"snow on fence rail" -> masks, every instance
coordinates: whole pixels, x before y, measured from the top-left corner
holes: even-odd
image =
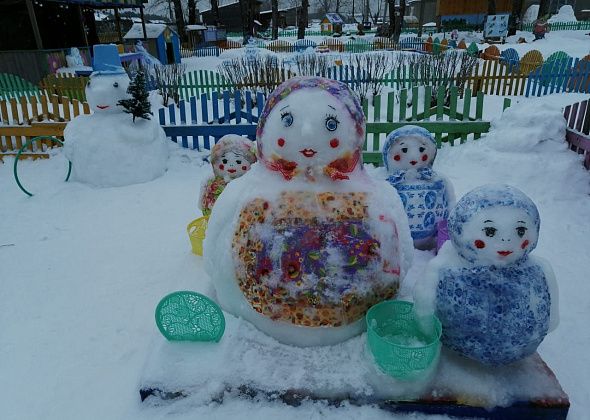
[[[49,136],[62,137],[67,122],[81,114],[90,114],[90,109],[87,103],[83,103],[75,99],[71,100],[67,97],[60,97],[56,95],[49,96],[42,96],[38,98],[34,96],[27,98],[23,96],[18,99],[0,100],[0,154],[14,154],[31,138],[43,135]],[[30,146],[28,152],[42,153],[46,148],[54,146],[50,141],[42,141]]]
[[[419,101],[420,91],[418,87],[375,97],[371,102],[364,101],[363,109],[367,119],[367,134],[364,147],[364,161],[372,163],[381,163],[381,149],[387,134],[393,130],[407,124],[415,124],[428,129],[434,134],[439,147],[443,143],[454,145],[456,141],[462,143],[471,138],[476,139],[489,130],[490,122],[482,121],[484,96],[480,93],[476,95],[474,111],[471,106],[471,100],[465,100],[460,107],[460,96],[457,88],[451,88],[448,98],[444,89],[440,89],[436,95],[436,102],[432,102],[432,87],[428,86],[423,89],[423,98]],[[173,105],[160,109],[158,114],[160,123],[169,137],[183,147],[195,149],[209,149],[222,136],[228,134],[241,134],[254,139],[259,115],[264,105],[265,97],[261,92],[227,91],[211,93],[210,99],[205,92],[198,97],[193,96],[187,101],[181,101],[177,108]],[[406,105],[410,91],[413,98],[411,108]],[[466,89],[466,98],[471,98],[471,91]]]
[[[586,169],[590,170],[590,100],[586,100],[581,102],[575,103],[566,107],[564,111],[564,117],[567,121],[566,136],[566,140],[569,144],[571,150],[584,155],[584,165]]]

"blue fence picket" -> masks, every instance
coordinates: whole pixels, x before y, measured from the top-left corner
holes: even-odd
[[[209,122],[209,117],[207,95],[206,93],[202,93],[200,97],[201,101],[202,119],[203,126],[206,126]],[[205,135],[201,134],[203,138],[203,144],[204,148],[210,150],[210,144],[209,135]],[[217,101],[214,101],[214,111]],[[198,131],[196,135],[199,136]]]
[[[180,117],[180,121],[181,125],[186,125],[186,103],[183,99],[178,105],[179,105]],[[187,148],[188,148],[188,138],[186,135],[182,135],[184,136],[181,136],[181,141],[182,147]]]
[[[170,104],[168,107],[169,112],[169,116],[170,124],[172,125],[176,125],[176,121],[175,106],[174,104]],[[170,137],[172,141],[177,142],[177,136],[174,135]]]

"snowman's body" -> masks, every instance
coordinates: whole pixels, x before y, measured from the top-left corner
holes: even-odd
[[[409,125],[396,130],[388,135],[383,151],[383,158],[388,174],[387,180],[397,191],[404,205],[415,247],[419,249],[430,249],[435,247],[438,231],[439,222],[446,221],[450,209],[454,203],[454,195],[451,183],[444,177],[431,169],[437,152],[435,140],[427,130],[420,127]]]
[[[538,214],[532,202],[522,192],[507,186],[495,187],[482,187],[466,195],[452,212],[449,221],[449,230],[453,238],[443,246],[436,258],[431,261],[427,267],[423,284],[417,286],[416,301],[417,311],[422,314],[434,311],[443,325],[442,343],[463,355],[487,365],[504,365],[520,360],[534,353],[548,332],[556,327],[558,320],[558,303],[557,288],[551,267],[546,261],[527,255],[537,245],[539,223]]]
[[[258,134],[260,162],[241,178],[231,182],[221,195],[210,218],[205,246],[209,274],[213,277],[219,301],[225,309],[248,320],[265,332],[283,342],[302,346],[334,344],[359,333],[364,327],[364,313],[373,304],[394,297],[409,266],[412,253],[407,221],[399,198],[386,182],[370,179],[359,163],[365,121],[357,128],[338,99],[324,104],[321,99],[334,99],[329,94],[310,88],[310,93],[305,86],[286,100],[282,95],[276,111],[289,109],[288,113],[274,114],[272,108],[265,118],[266,128]],[[342,87],[336,82],[313,78],[313,83],[326,83],[326,89]],[[299,101],[307,98],[316,108],[302,109]],[[295,87],[291,91],[308,82],[304,78],[290,81]],[[282,121],[286,130],[271,129]],[[326,134],[322,131],[326,109],[326,127]],[[319,114],[315,128],[313,114]],[[329,148],[321,144],[324,138]]]
[[[168,155],[166,136],[156,119],[146,120],[140,118],[133,122],[131,116],[123,111],[122,107],[117,105],[119,101],[128,97],[127,91],[130,81],[120,62],[114,45],[96,45],[95,50],[95,59],[99,56],[115,61],[115,64],[95,62],[95,68],[101,69],[92,74],[86,88],[86,98],[94,114],[88,115],[80,115],[68,123],[64,132],[66,157],[72,162],[72,179],[95,186],[103,187],[120,186],[150,181],[162,175],[166,171]]]

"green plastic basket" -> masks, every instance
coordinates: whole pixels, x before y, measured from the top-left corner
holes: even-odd
[[[430,336],[426,336],[420,332],[415,319],[412,303],[403,301],[393,301],[382,302],[370,308],[366,315],[368,345],[377,364],[383,372],[397,379],[404,380],[413,380],[422,378],[428,375],[436,365],[440,352],[440,340],[442,328],[439,320],[434,316],[434,333]]]
[[[223,335],[225,327],[225,319],[222,311],[217,304],[207,297],[199,293],[188,291],[178,291],[168,295],[159,302],[155,312],[156,323],[160,331],[168,340],[177,341],[219,341]]]

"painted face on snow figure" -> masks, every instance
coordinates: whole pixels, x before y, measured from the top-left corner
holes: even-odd
[[[92,74],[85,89],[87,101],[94,112],[101,113],[123,112],[123,109],[116,105],[119,101],[128,97],[127,91],[130,81],[129,76],[125,73],[120,74]]]
[[[215,176],[223,179],[229,181],[240,177],[248,171],[253,163],[256,162],[256,156],[253,148],[253,144],[249,139],[236,135],[226,135],[220,139],[213,149],[211,155],[211,162]]]
[[[449,230],[455,247],[461,256],[471,262],[481,265],[506,266],[523,259],[536,247],[539,231],[539,216],[536,206],[526,195],[516,188],[505,185],[486,186],[475,189],[461,199],[449,217]]]
[[[348,179],[348,174],[361,167],[361,146],[364,140],[364,117],[357,100],[347,86],[336,81],[314,77],[305,78],[299,77],[286,82],[277,89],[267,103],[258,128],[258,138],[259,156],[269,170],[280,172],[288,180],[301,175],[312,181],[319,175],[328,175],[332,180]]]
[[[389,161],[389,167],[394,170],[401,170],[420,169],[432,166],[437,150],[435,145],[427,139],[421,136],[409,135],[402,138],[393,144],[388,153],[387,157]]]

